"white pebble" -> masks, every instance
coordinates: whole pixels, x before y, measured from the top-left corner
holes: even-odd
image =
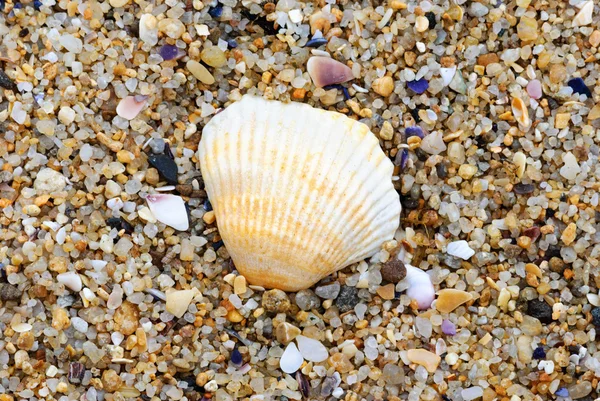
[[[280,368],[286,373],[293,373],[297,371],[303,363],[303,359],[302,355],[299,351],[295,344],[292,342],[289,343],[280,359]]]
[[[299,350],[303,358],[311,362],[321,362],[327,359],[329,355],[327,350],[323,344],[320,341],[300,335],[295,338],[298,344]]]
[[[472,257],[475,253],[475,251],[469,247],[467,241],[463,240],[459,240],[448,244],[447,249],[447,253],[454,256],[464,259],[462,260],[467,260]]]
[[[81,291],[82,287],[82,282],[81,278],[78,273],[74,272],[66,272],[58,275],[57,280],[71,290],[77,292]]]

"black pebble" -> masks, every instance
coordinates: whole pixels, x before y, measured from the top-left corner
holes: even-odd
[[[592,309],[591,313],[592,317],[592,322],[596,327],[600,327],[600,309],[599,307],[595,307],[597,308]]]
[[[535,186],[532,184],[528,184],[518,183],[513,186],[513,189],[515,193],[520,194],[529,194],[535,191]]]
[[[133,233],[133,227],[131,224],[120,217],[112,217],[108,219],[107,218],[107,223],[111,228],[115,228],[118,230],[124,229],[126,233],[130,234]]]
[[[401,202],[404,209],[409,210],[413,210],[418,208],[419,202],[417,199],[413,199],[409,197],[401,197]]]
[[[341,313],[347,312],[353,309],[359,302],[358,293],[358,289],[343,285],[338,296],[336,299],[335,303]]]
[[[545,302],[535,299],[528,302],[528,309],[527,314],[540,320],[543,324],[548,324],[552,322],[552,307]],[[598,315],[600,326],[600,309]]]
[[[14,91],[17,90],[17,85],[8,77],[4,71],[0,69],[0,87]]]
[[[18,288],[12,285],[8,284],[0,284],[0,300],[5,301],[11,301],[20,300],[22,293],[18,289]]]
[[[433,29],[436,25],[436,17],[434,13],[432,12],[427,12],[425,15],[429,22],[429,29]]]
[[[157,169],[160,174],[169,184],[174,185],[178,184],[177,177],[178,173],[177,168],[175,161],[164,154],[157,155],[149,155],[148,160],[151,166]]]
[[[448,174],[448,170],[446,164],[442,162],[443,163],[438,163],[436,166],[436,171],[439,178],[443,179],[447,178]]]
[[[544,359],[546,358],[546,354],[543,348],[543,347],[540,346],[536,348],[533,353],[533,359],[540,359],[538,360]]]

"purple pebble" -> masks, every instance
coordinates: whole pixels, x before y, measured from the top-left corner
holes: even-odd
[[[421,78],[421,79],[408,82],[407,84],[408,88],[415,92],[415,93],[420,94],[424,93],[428,88],[429,86],[428,82],[425,78]]]
[[[408,138],[413,136],[417,136],[421,138],[424,138],[424,134],[422,128],[418,126],[410,126],[405,128],[405,137]]]
[[[160,48],[159,53],[163,59],[164,60],[166,61],[171,60],[177,57],[179,52],[179,50],[176,46],[172,45],[169,45],[165,44]]]
[[[555,396],[556,395],[560,397],[569,397],[569,392],[567,388],[563,387],[559,389],[555,392]]]
[[[454,336],[456,333],[456,326],[450,320],[446,319],[444,319],[441,326],[442,330],[443,333],[447,335]]]

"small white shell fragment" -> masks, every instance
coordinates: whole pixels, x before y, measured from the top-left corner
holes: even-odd
[[[73,291],[77,292],[81,291],[82,287],[82,282],[81,278],[78,273],[74,272],[67,272],[57,275],[57,281],[61,283]]]
[[[289,343],[280,359],[280,368],[286,373],[293,373],[297,371],[301,366],[304,360],[301,354],[295,344],[293,342]]]
[[[458,240],[460,241],[455,241],[448,244],[447,249],[447,253],[453,256],[459,257],[464,260],[467,260],[472,257],[475,253],[475,251],[469,247],[467,241],[463,240]]]
[[[406,280],[409,284],[406,294],[412,299],[417,301],[419,309],[426,309],[430,307],[435,298],[435,289],[431,281],[430,275],[420,269],[407,264],[406,263],[407,274],[404,280]]]
[[[296,24],[302,22],[303,16],[301,10],[297,9],[293,9],[288,12],[288,16],[289,16],[291,22]]]
[[[147,102],[147,96],[127,96],[121,100],[117,106],[116,111],[119,116],[128,120],[134,119],[141,111],[145,106]]]
[[[31,330],[33,326],[27,323],[19,323],[14,325],[13,324],[12,328],[15,332],[20,333],[26,332]]]
[[[594,3],[593,0],[588,0],[590,1],[585,2],[578,13],[576,15],[573,20],[573,26],[585,26],[591,24],[593,20]]]
[[[44,226],[50,229],[55,232],[61,228],[60,224],[56,222],[50,221],[45,221],[41,224]]]
[[[524,153],[520,152],[516,152],[513,158],[513,162],[517,168],[516,174],[518,178],[522,178],[525,171],[526,165],[526,157]]]
[[[451,67],[441,67],[440,70],[440,75],[442,79],[444,86],[448,86],[454,77],[456,73],[457,69],[457,66],[453,66]]]
[[[329,356],[327,349],[325,347],[320,341],[300,335],[295,338],[298,344],[299,351],[304,359],[311,362],[321,362],[327,359]]]
[[[527,107],[521,98],[515,96],[512,100],[511,105],[513,115],[515,119],[519,124],[522,129],[528,129],[531,125],[531,120],[529,116],[528,108]]]
[[[343,83],[355,79],[351,68],[340,62],[328,57],[315,56],[310,58],[307,63],[307,70],[315,86],[322,87],[330,85]]]
[[[597,307],[598,306],[600,306],[600,297],[598,294],[588,293],[586,296],[590,304]]]
[[[168,194],[155,194],[151,195],[148,195],[146,199],[151,212],[157,220],[171,227],[181,231],[185,231],[189,228],[189,224],[187,212],[184,201],[180,196]]]
[[[186,312],[195,294],[194,290],[177,290],[166,293],[166,311],[178,318],[181,318]]]

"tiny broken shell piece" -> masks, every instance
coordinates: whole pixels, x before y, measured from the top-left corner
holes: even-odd
[[[291,341],[286,348],[280,360],[280,368],[286,373],[294,373],[300,368],[304,361],[302,356],[295,344]]]
[[[594,3],[593,0],[588,0],[590,1],[585,2],[579,11],[574,18],[572,24],[574,26],[585,26],[591,24],[593,20]]]
[[[453,79],[455,75],[457,70],[457,66],[455,65],[451,67],[441,67],[440,70],[440,75],[442,79],[443,83],[444,86],[448,86]]]
[[[145,107],[147,100],[148,96],[127,96],[120,101],[116,109],[117,114],[121,117],[130,120],[134,119],[141,111]]]
[[[57,281],[64,285],[73,291],[77,292],[81,291],[82,287],[82,280],[78,273],[71,271],[67,272],[61,273],[57,275]]]
[[[176,291],[171,291],[166,294],[166,305],[165,307],[166,311],[178,318],[180,318],[186,313],[189,306],[191,302],[195,295],[194,290],[174,290]]]
[[[527,107],[521,98],[515,96],[512,100],[511,105],[513,115],[515,119],[523,129],[527,129],[531,126],[531,122],[528,111]]]
[[[349,67],[344,64],[329,57],[317,56],[312,56],[307,63],[307,70],[315,86],[322,87],[330,85],[343,83],[354,79],[352,71]]]
[[[473,299],[473,297],[470,293],[463,291],[455,289],[443,289],[438,292],[438,297],[435,303],[435,308],[439,311],[443,313],[449,313],[451,312],[461,305]]]
[[[435,291],[429,275],[421,269],[405,264],[407,272],[405,279],[409,284],[406,294],[412,299],[417,301],[419,309],[428,309],[435,298]]]
[[[156,219],[164,224],[181,231],[186,231],[189,227],[188,215],[185,204],[183,200],[180,196],[168,194],[153,194],[146,197],[150,210]]]

